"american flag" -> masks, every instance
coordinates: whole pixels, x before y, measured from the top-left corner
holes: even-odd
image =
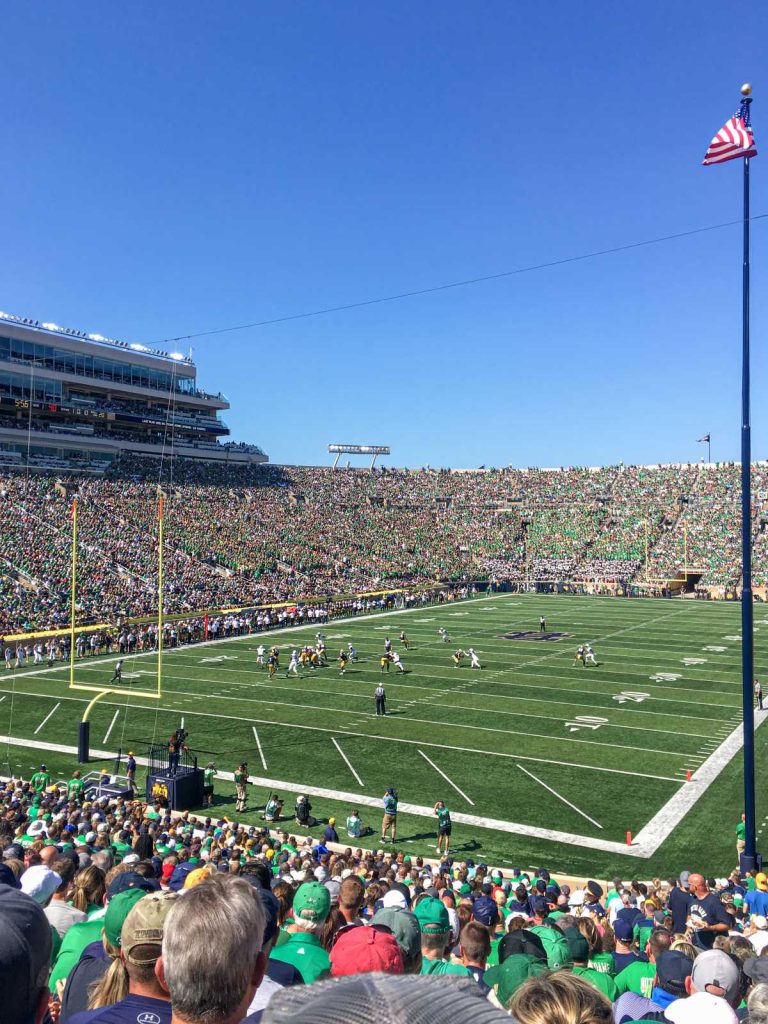
[[[712,140],[704,157],[703,164],[708,165],[716,164],[739,158],[753,157],[757,155],[750,119],[749,102],[746,100],[741,103],[739,110],[726,123]]]

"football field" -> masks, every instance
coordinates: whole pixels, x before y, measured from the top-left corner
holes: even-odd
[[[739,605],[673,600],[633,600],[566,595],[503,595],[337,621],[323,627],[330,666],[286,678],[289,650],[313,642],[316,627],[308,626],[165,651],[161,701],[131,695],[131,690],[151,691],[156,685],[157,655],[137,655],[124,659],[122,692],[104,697],[91,712],[92,767],[112,766],[117,749],[143,755],[150,741],[163,741],[183,721],[201,765],[211,759],[226,777],[217,780],[217,816],[235,817],[231,772],[244,759],[255,782],[244,819],[255,822],[271,789],[284,797],[286,827],[294,832],[292,810],[297,793],[308,792],[316,817],[335,815],[342,842],[344,818],[354,805],[375,831],[367,845],[378,845],[382,793],[388,785],[397,788],[401,803],[397,846],[412,853],[434,853],[434,802],[443,799],[453,813],[453,853],[506,866],[545,865],[555,870],[646,878],[695,867],[721,875],[735,865],[735,827],[741,812],[741,646]],[[26,776],[43,761],[63,780],[76,765],[77,724],[93,694],[69,690],[69,666],[5,671],[0,680],[0,752],[5,772]],[[108,684],[116,657],[78,660],[75,681],[96,686]],[[756,670],[760,678],[767,668],[768,611],[755,607]],[[761,725],[757,726],[758,828],[762,830],[768,807],[761,782],[767,744]],[[280,672],[272,679],[257,667],[255,649],[260,642],[280,647]],[[379,670],[386,637],[401,656],[406,672]],[[351,641],[360,659],[340,676],[336,656]],[[574,663],[575,648],[586,640],[594,646],[598,665]],[[471,670],[468,657],[454,667],[453,650],[475,648],[483,668]],[[373,690],[384,681],[388,715],[376,717]],[[410,650],[398,641],[401,629],[408,634]],[[450,643],[442,641],[438,628],[448,629]],[[539,616],[546,617],[546,633],[539,632]]]

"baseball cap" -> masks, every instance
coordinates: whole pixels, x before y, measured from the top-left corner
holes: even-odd
[[[674,1000],[664,1011],[667,1019],[675,1024],[734,1024],[738,1019],[737,1015],[725,999],[706,992],[697,992],[687,998]]]
[[[546,915],[548,910],[547,900],[542,897],[535,898],[530,899],[531,910],[535,914],[542,915]]]
[[[591,894],[594,897],[598,900],[602,898],[604,894],[602,886],[596,881],[590,879],[587,883],[586,888]]]
[[[420,930],[423,934],[434,935],[446,934],[450,932],[450,917],[447,908],[443,902],[435,897],[427,896],[416,905],[414,912],[418,922]]]
[[[548,971],[547,963],[538,958],[524,954],[513,954],[505,959],[502,963],[487,969],[484,974],[485,983],[496,989],[496,995],[503,1008],[509,1001],[520,986],[529,978],[538,976]]]
[[[626,921],[618,917],[614,924],[614,933],[617,939],[623,943],[630,943],[633,938],[633,926]]]
[[[0,929],[0,990],[3,994],[3,1024],[27,1024],[32,1018],[37,997],[45,984],[50,964],[52,942],[50,925],[41,907],[28,896],[9,886],[0,885],[0,919],[3,923]]]
[[[749,957],[742,964],[742,969],[745,975],[751,980],[756,983],[768,983],[768,957]]]
[[[383,895],[381,902],[381,908],[399,907],[403,909],[407,909],[407,902],[405,897],[399,889],[391,889]]]
[[[196,870],[195,866],[188,861],[184,861],[176,865],[170,877],[168,884],[168,888],[172,891],[177,892],[186,887],[187,878]]]
[[[547,953],[541,938],[536,933],[524,928],[510,932],[503,937],[498,947],[498,958],[500,963],[513,956],[522,954],[546,962],[547,958]]]
[[[397,907],[386,907],[377,911],[372,918],[372,924],[379,924],[387,927],[392,931],[405,960],[414,960],[421,953],[421,934],[418,920],[413,912]]]
[[[376,1021],[380,1024],[393,1024],[407,1020],[409,1024],[426,1024],[430,1022],[450,1020],[470,1021],[475,1024],[509,1024],[509,1019],[502,1011],[490,1004],[473,978],[448,978],[441,976],[393,975],[369,972],[348,977],[316,982],[311,985],[296,985],[283,988],[272,997],[262,1019],[265,1024],[337,1024],[341,1021]]]
[[[294,899],[293,906],[294,916],[305,920],[319,923],[326,920],[331,910],[331,895],[327,888],[318,882],[307,882],[299,886]]]
[[[160,892],[145,894],[132,904],[123,922],[120,937],[120,944],[126,960],[138,966],[154,964],[159,957],[163,936],[164,924],[168,914],[175,901],[180,898],[176,892]],[[152,945],[158,947],[156,955],[142,958],[138,954],[140,946]],[[119,898],[124,899],[130,892],[125,894]],[[133,955],[132,950],[137,950],[137,955]]]
[[[22,892],[31,897],[39,904],[45,904],[62,883],[61,875],[42,865],[34,865],[23,872],[20,878],[20,887]]]
[[[758,930],[764,930],[768,929],[768,919],[764,915],[754,914],[750,918],[750,924]]]
[[[488,927],[494,926],[498,921],[498,908],[496,902],[488,896],[481,896],[474,901],[473,908],[473,915],[476,921]]]
[[[570,954],[574,962],[579,963],[586,963],[589,959],[589,944],[587,940],[577,928],[569,927],[564,932]]]
[[[139,888],[131,888],[116,895],[109,901],[104,918],[104,934],[110,944],[116,947],[121,946],[121,933],[123,925],[130,911],[137,902],[147,896],[147,892]]]
[[[758,890],[763,891],[768,891],[768,877],[765,873],[761,872],[755,876],[755,883]]]
[[[666,950],[659,955],[656,962],[656,970],[659,987],[669,994],[680,997],[685,996],[685,979],[691,976],[693,962],[679,950]]]
[[[402,953],[394,935],[381,924],[375,925],[366,926],[353,925],[338,932],[329,954],[332,977],[364,973],[374,971],[392,974],[400,974],[404,973]]]
[[[152,878],[147,878],[133,871],[119,873],[115,878],[114,877],[107,890],[107,896],[110,901],[120,894],[132,889],[138,889],[144,892],[148,892],[157,891],[160,887],[158,881]]]
[[[732,1002],[740,992],[739,969],[733,959],[722,950],[711,949],[699,954],[694,961],[691,977],[691,982],[696,991],[702,993],[706,992],[709,986],[717,987],[723,990],[725,1000]]]
[[[4,864],[0,864],[0,885],[5,885],[18,890],[21,888],[21,884],[14,873],[8,865]]]

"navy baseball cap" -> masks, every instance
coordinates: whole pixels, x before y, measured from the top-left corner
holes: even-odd
[[[473,917],[480,923],[488,927],[496,926],[498,919],[498,909],[496,903],[491,897],[483,895],[479,897],[474,901],[473,908]]]
[[[108,899],[112,899],[117,895],[132,889],[142,889],[146,892],[152,892],[160,890],[160,886],[156,879],[144,877],[136,872],[128,871],[120,874],[115,877],[110,884],[107,890]]]

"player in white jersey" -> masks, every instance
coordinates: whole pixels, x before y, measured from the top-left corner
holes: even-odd
[[[479,658],[477,654],[471,646],[467,652],[469,654],[471,661],[471,669],[481,669],[482,667]]]
[[[596,657],[594,652],[589,643],[587,643],[584,648],[584,666],[588,663],[595,665],[597,665]]]
[[[392,658],[392,662],[400,672],[405,672],[404,666],[403,666],[400,655],[397,651],[393,651],[391,656]]]
[[[43,660],[43,645],[40,641],[34,645],[34,665],[42,664]]]
[[[442,642],[446,643],[450,643],[450,638],[448,632],[444,627],[440,627],[438,630],[439,635],[441,636]]]
[[[286,679],[291,672],[297,677],[299,674],[299,658],[297,649],[293,649],[291,653],[289,664],[285,674]]]
[[[256,649],[257,657],[256,661],[258,666],[263,669],[265,666],[265,658],[266,650],[264,645],[260,644]]]

